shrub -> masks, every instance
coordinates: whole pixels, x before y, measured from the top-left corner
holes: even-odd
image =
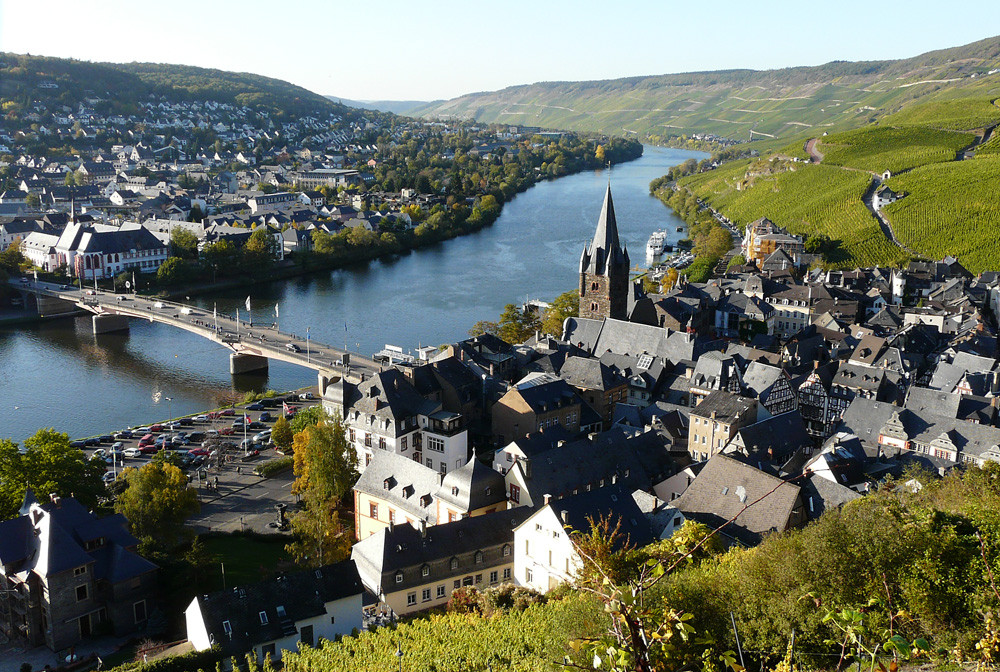
[[[271,460],[254,468],[254,473],[263,478],[268,478],[292,468],[294,463],[294,456],[286,456]]]

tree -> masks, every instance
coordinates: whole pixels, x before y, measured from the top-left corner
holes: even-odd
[[[599,161],[603,165],[606,160],[606,152],[604,146],[599,144],[596,149],[595,156],[596,160]]]
[[[513,304],[507,304],[499,319],[497,335],[505,341],[511,344],[521,343],[531,337],[541,325],[535,312],[522,310]]]
[[[567,318],[579,316],[579,290],[572,290],[561,294],[554,299],[547,310],[541,323],[541,330],[546,333],[558,338],[562,337],[564,323]]]
[[[41,203],[40,197],[34,193],[30,193],[26,195],[25,201],[28,206],[35,207],[40,207]]]
[[[679,277],[679,273],[677,269],[671,266],[664,275],[661,281],[660,288],[662,293],[665,293],[669,291],[677,284]]]
[[[468,331],[468,335],[473,338],[486,334],[497,335],[499,326],[497,322],[484,320],[478,320]]]
[[[293,442],[295,479],[291,491],[302,497],[306,507],[291,518],[292,530],[296,540],[285,548],[299,563],[311,566],[319,566],[341,560],[347,556],[353,536],[340,519],[337,509],[340,499],[350,490],[357,479],[357,456],[352,444],[348,442],[343,424],[338,418],[307,427],[295,435]]]
[[[292,446],[294,436],[289,423],[282,415],[273,425],[271,438],[279,450],[286,453]]]
[[[170,232],[170,252],[171,256],[178,257],[185,259],[197,259],[198,255],[198,239],[196,235],[187,229],[181,226],[174,226]]]
[[[328,420],[328,415],[321,405],[317,405],[299,410],[293,417],[289,424],[293,435],[301,432],[310,426],[317,425]]]
[[[170,257],[157,269],[157,278],[158,282],[164,285],[174,285],[183,282],[188,276],[188,264],[182,259],[178,257]]]
[[[277,243],[270,229],[266,226],[259,226],[250,236],[243,248],[243,261],[245,269],[252,270],[266,268],[272,265],[278,254]]]
[[[83,452],[70,446],[68,435],[51,429],[41,429],[24,441],[24,453],[19,450],[18,444],[10,440],[0,440],[0,519],[7,519],[16,516],[25,494],[26,489],[30,487],[40,498],[52,494],[75,497],[84,507],[92,508],[105,491],[102,478],[107,466],[101,459],[87,460]]]
[[[163,460],[150,462],[138,469],[127,468],[122,476],[128,485],[127,489],[117,497],[114,507],[116,512],[123,514],[129,522],[131,531],[140,541],[140,553],[169,552],[191,537],[191,531],[184,526],[185,521],[201,509],[196,491],[188,486],[187,479],[181,469]]]

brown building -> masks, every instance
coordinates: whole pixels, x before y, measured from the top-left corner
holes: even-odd
[[[596,319],[609,318],[624,320],[628,319],[629,273],[630,262],[627,250],[620,244],[612,198],[609,184],[593,241],[583,251],[580,262],[579,317]]]
[[[740,428],[755,423],[757,419],[757,400],[740,396],[727,391],[714,391],[690,411],[688,451],[695,460],[703,461],[722,451]]]
[[[601,416],[604,430],[610,428],[614,408],[616,403],[627,401],[628,391],[628,381],[611,367],[596,359],[581,357],[568,357],[560,371],[559,376],[568,382],[588,405]]]
[[[19,517],[0,522],[0,632],[7,638],[31,646],[45,645],[56,652],[67,649],[87,637],[105,634],[127,635],[144,627],[153,607],[157,566],[135,553],[137,541],[127,530],[127,521],[120,513],[98,519],[74,499],[53,497],[52,502],[40,506],[29,489]]]
[[[492,408],[494,446],[503,446],[536,431],[541,431],[559,424],[572,435],[579,433],[584,425],[595,423],[600,428],[601,420],[590,408],[585,405],[567,381],[546,376],[541,376],[529,382],[524,382],[510,389]],[[588,412],[585,419],[584,411]]]

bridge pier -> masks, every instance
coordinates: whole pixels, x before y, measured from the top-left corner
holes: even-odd
[[[261,356],[248,354],[234,353],[230,353],[230,373],[234,375],[268,370],[268,358]]]
[[[80,308],[72,302],[43,295],[37,295],[36,302],[38,314],[44,317],[60,315],[67,315],[80,312]]]
[[[92,315],[93,332],[95,335],[129,330],[129,322],[127,316],[112,314],[105,315]]]

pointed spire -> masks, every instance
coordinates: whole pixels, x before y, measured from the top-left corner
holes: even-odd
[[[628,264],[627,257],[620,244],[611,190],[609,182],[592,244],[584,251],[581,260],[581,272],[587,272],[595,274],[605,274],[610,265]]]

